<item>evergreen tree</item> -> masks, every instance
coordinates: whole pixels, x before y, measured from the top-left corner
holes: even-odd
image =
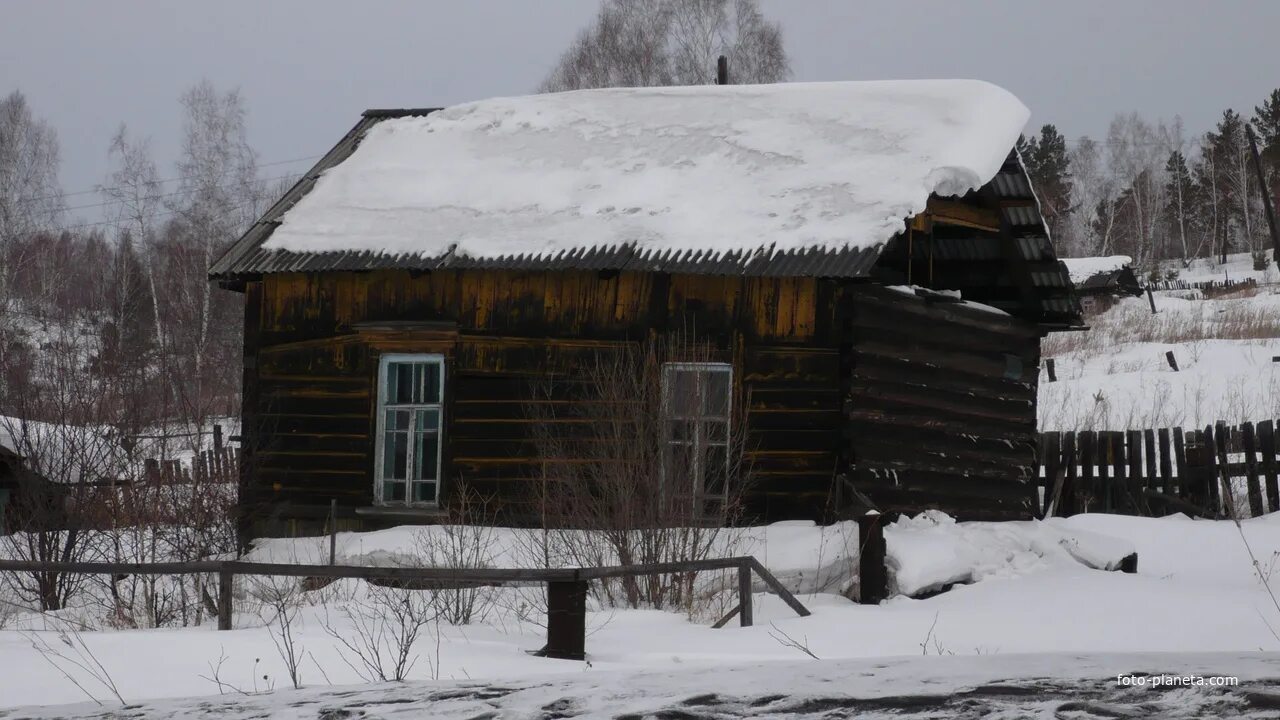
[[[1167,227],[1167,236],[1173,239],[1179,246],[1183,263],[1187,261],[1190,253],[1188,237],[1194,232],[1192,209],[1195,205],[1196,189],[1185,156],[1179,151],[1175,151],[1170,154],[1165,166],[1165,174],[1166,180],[1164,192],[1165,199],[1164,216]]]
[[[1041,127],[1039,137],[1021,138],[1019,142],[1019,152],[1040,202],[1041,208],[1052,233],[1057,234],[1071,209],[1072,179],[1065,137],[1051,123]]]
[[[1255,107],[1255,116],[1251,122],[1258,136],[1260,151],[1273,207],[1280,213],[1280,89],[1275,89],[1261,106]]]

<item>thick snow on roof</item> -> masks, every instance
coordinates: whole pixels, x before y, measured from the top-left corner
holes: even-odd
[[[1130,256],[1117,255],[1113,256],[1074,258],[1062,258],[1062,262],[1066,264],[1072,283],[1078,285],[1098,274],[1113,272],[1131,264],[1132,260]]]
[[[308,195],[289,211],[264,247],[302,252],[365,251],[394,255],[438,256],[451,251],[468,256],[547,255],[565,250],[634,244],[642,251],[835,248],[877,246],[904,228],[904,218],[924,210],[929,194],[958,195],[987,183],[999,170],[1030,112],[1008,91],[978,80],[820,83],[593,90],[479,101],[419,117],[388,119],[373,127],[350,158],[325,173]]]

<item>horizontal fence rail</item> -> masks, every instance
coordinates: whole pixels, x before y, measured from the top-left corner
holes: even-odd
[[[100,562],[52,562],[0,560],[0,571],[120,575],[154,575],[219,574],[218,630],[229,630],[233,628],[234,606],[233,584],[236,575],[346,579],[360,579],[417,590],[520,583],[546,583],[548,598],[547,644],[538,654],[548,657],[579,660],[585,657],[585,610],[589,581],[611,578],[738,569],[738,605],[713,627],[722,627],[736,615],[744,628],[753,624],[752,577],[753,573],[802,618],[812,613],[753,556],[732,557],[650,564],[568,568],[460,568],[281,564],[225,560],[139,564]]]
[[[1275,421],[1269,420],[1230,426],[1222,422],[1199,429],[1181,427],[1120,431],[1047,432],[1040,434],[1040,510],[1044,516],[1097,512],[1145,515],[1180,512],[1199,517],[1220,518],[1233,512],[1233,497],[1223,497],[1223,488],[1244,487],[1249,517],[1280,510],[1280,461]]]

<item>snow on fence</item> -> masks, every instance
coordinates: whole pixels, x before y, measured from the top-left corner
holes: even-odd
[[[1044,516],[1064,516],[1082,512],[1103,512],[1149,516],[1157,512],[1181,512],[1200,517],[1221,517],[1233,512],[1235,497],[1222,497],[1222,487],[1244,487],[1250,517],[1280,510],[1280,460],[1277,456],[1276,422],[1269,420],[1232,426],[1221,423],[1199,430],[1180,427],[1123,431],[1044,432],[1040,434],[1039,478],[1041,510]]]

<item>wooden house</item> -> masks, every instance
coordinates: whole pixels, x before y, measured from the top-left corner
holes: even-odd
[[[546,463],[532,437],[545,418],[530,408],[573,399],[540,397],[534,389],[540,377],[577,373],[589,355],[693,327],[712,349],[698,364],[669,359],[662,384],[710,409],[721,424],[739,423],[749,467],[746,508],[750,520],[844,517],[871,508],[890,513],[937,508],[968,518],[1026,518],[1034,509],[1039,342],[1044,333],[1080,327],[1080,309],[1014,147],[1029,112],[1008,92],[974,80],[598,90],[485,101],[444,109],[371,110],[213,266],[209,276],[245,299],[241,503],[245,533],[315,532],[336,503],[342,528],[433,520],[462,483],[500,501],[502,523],[534,522],[525,499]],[[726,430],[710,424],[689,439],[702,463],[693,480],[695,493],[715,494],[716,439]]]
[[[1143,289],[1131,266],[1132,260],[1127,256],[1106,256],[1102,257],[1067,258],[1063,259],[1085,314],[1095,314],[1109,308],[1120,298],[1141,296]]]

